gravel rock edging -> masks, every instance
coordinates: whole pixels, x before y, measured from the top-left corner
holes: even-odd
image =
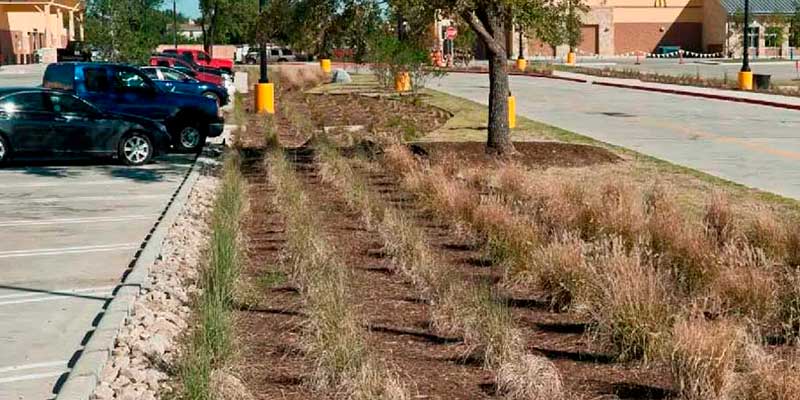
[[[167,364],[174,358],[173,341],[187,325],[189,293],[193,288],[184,288],[181,282],[187,272],[190,276],[198,263],[205,228],[193,222],[210,208],[217,179],[211,175],[203,175],[200,170],[216,163],[214,160],[199,156],[144,241],[144,245],[137,254],[134,263],[108,305],[57,395],[56,400],[123,399],[155,400],[167,377],[155,364]],[[187,254],[186,242],[199,243],[193,254]]]

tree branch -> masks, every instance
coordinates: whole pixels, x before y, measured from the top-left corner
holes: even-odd
[[[486,44],[490,51],[493,55],[504,54],[505,50],[504,46],[497,42],[490,32],[486,28],[473,12],[466,10],[461,13],[462,17]]]

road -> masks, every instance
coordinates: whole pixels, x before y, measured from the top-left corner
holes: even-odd
[[[191,166],[192,157],[178,155],[138,168],[126,167],[109,161],[60,163],[55,162],[17,164],[0,169],[0,278],[0,400],[40,400],[52,398],[79,354],[100,313],[162,211]],[[41,84],[42,66],[4,67],[0,71],[0,86],[29,86]]]
[[[517,98],[518,114],[609,143],[618,145],[752,187],[800,200],[800,112],[754,105],[576,83],[552,79],[515,76],[511,78],[512,91]],[[487,75],[451,74],[429,85],[434,89],[486,104],[488,93],[488,79]]]

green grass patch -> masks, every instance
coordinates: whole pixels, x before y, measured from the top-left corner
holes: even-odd
[[[180,364],[179,375],[182,386],[181,398],[191,400],[212,400],[213,396],[208,383],[212,371],[224,367],[234,353],[233,334],[231,320],[231,311],[234,301],[235,289],[243,256],[242,250],[239,244],[239,221],[244,207],[245,197],[245,183],[240,171],[240,161],[238,153],[231,151],[226,154],[223,168],[222,181],[213,206],[211,221],[211,234],[207,251],[207,261],[202,267],[200,279],[198,284],[202,292],[195,302],[195,325],[189,336],[186,352]]]

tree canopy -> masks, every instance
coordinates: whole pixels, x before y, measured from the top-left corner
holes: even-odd
[[[160,43],[167,33],[167,27],[172,21],[171,13],[161,10],[162,0],[88,0],[87,5],[86,41],[93,45],[109,60],[121,62],[140,63],[146,61],[153,50]]]

